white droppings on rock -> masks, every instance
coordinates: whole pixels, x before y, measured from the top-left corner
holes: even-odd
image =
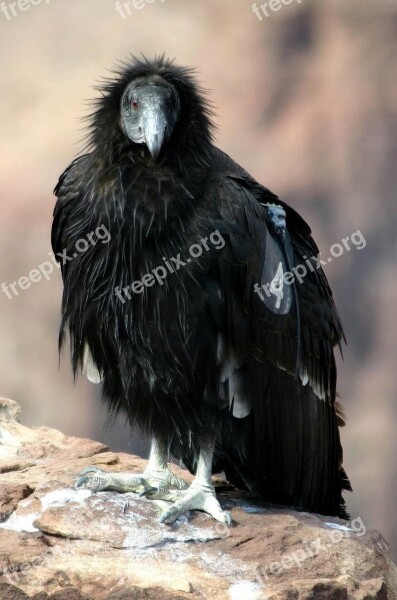
[[[40,518],[42,514],[47,508],[55,506],[63,506],[70,501],[81,502],[91,495],[91,491],[87,490],[76,490],[73,488],[64,488],[47,493],[40,498],[41,506],[41,511],[34,510],[31,512],[19,514],[18,510],[14,511],[6,521],[0,524],[0,528],[13,531],[20,532],[24,531],[29,532],[35,532],[39,530],[33,524],[36,519]],[[28,509],[30,504],[35,504],[31,499],[27,499],[19,503],[19,508]]]
[[[41,497],[40,500],[42,505],[43,511],[52,506],[62,506],[71,501],[79,503],[83,501],[92,495],[92,493],[90,490],[69,488],[62,488],[57,490],[50,492]]]
[[[257,583],[249,581],[240,581],[235,583],[229,588],[228,593],[231,600],[259,600],[264,599],[265,596],[263,594],[264,590],[262,586]]]
[[[0,427],[0,445],[3,445],[15,447],[20,447],[21,444],[19,439],[15,436],[11,434],[8,430],[2,427]]]
[[[353,531],[353,529],[349,527],[335,523],[331,523],[327,522],[323,524],[330,528],[339,530],[344,531]]]
[[[0,524],[0,528],[17,532],[35,532],[39,530],[32,524],[40,515],[40,513],[32,513],[25,515],[18,515],[15,511],[6,521]]]
[[[199,559],[202,566],[209,573],[226,578],[230,578],[231,581],[237,577],[252,577],[252,566],[245,563],[238,559],[231,559],[229,555],[223,552],[218,552],[216,555],[216,560],[214,560],[214,554],[207,551],[209,550],[205,550],[199,555]]]

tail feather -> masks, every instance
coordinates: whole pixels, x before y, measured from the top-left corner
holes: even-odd
[[[338,428],[344,422],[340,405],[321,400],[315,394],[309,385],[304,386],[296,381],[293,377],[275,367],[251,364],[252,413],[241,421],[230,416],[230,428],[224,428],[218,443],[216,469],[223,468],[229,481],[238,487],[258,493],[268,501],[296,507],[297,509],[348,518],[342,492],[352,488],[342,465],[343,455]]]

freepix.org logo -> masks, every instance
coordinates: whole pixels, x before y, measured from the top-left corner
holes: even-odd
[[[269,0],[269,1],[259,5],[259,7],[257,3],[252,3],[252,11],[260,21],[268,17],[273,13],[278,12],[284,6],[288,6],[295,2],[301,4],[303,0]]]
[[[320,253],[316,256],[304,257],[304,262],[295,266],[289,271],[284,271],[282,263],[279,264],[272,280],[261,284],[257,283],[254,284],[254,291],[259,296],[262,301],[272,296],[276,296],[276,308],[279,309],[284,296],[285,286],[293,285],[297,280],[301,285],[308,273],[313,272],[332,262],[334,258],[338,258],[346,252],[350,252],[353,248],[360,250],[366,247],[366,241],[360,230],[357,231],[342,239],[340,243],[333,244],[330,248],[330,256],[326,259],[322,259]]]
[[[51,252],[47,253],[51,260],[46,260],[30,271],[27,275],[23,275],[13,282],[2,282],[0,288],[10,301],[21,293],[19,292],[29,289],[32,285],[40,282],[44,279],[49,281],[54,270],[69,263],[83,254],[98,243],[107,244],[111,238],[110,234],[104,225],[100,225],[94,231],[90,232],[83,238],[76,241],[73,249],[71,250],[72,254],[68,254],[68,250],[65,249],[55,255]]]
[[[5,17],[8,21],[17,16],[22,12],[26,12],[32,8],[32,6],[36,6],[42,4],[50,4],[51,0],[20,0],[8,3],[4,2],[0,2],[0,11]]]
[[[188,251],[190,255],[182,260],[181,253],[171,258],[163,257],[163,265],[156,266],[151,272],[144,275],[130,284],[120,289],[120,285],[115,288],[114,292],[123,305],[127,300],[132,300],[131,292],[134,294],[142,294],[146,288],[151,287],[156,284],[163,286],[168,276],[173,274],[184,268],[194,260],[199,258],[205,251],[210,251],[211,249],[220,250],[225,246],[225,241],[220,232],[216,230],[207,237],[200,239],[199,242],[190,246]]]

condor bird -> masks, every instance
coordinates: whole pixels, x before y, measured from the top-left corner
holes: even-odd
[[[310,228],[299,215],[213,144],[211,111],[191,71],[163,58],[132,60],[103,85],[90,123],[88,153],[74,160],[61,177],[55,191],[57,197],[52,232],[52,248],[61,261],[64,286],[60,343],[69,332],[74,373],[82,370],[92,382],[100,383],[111,414],[120,412],[152,437],[149,464],[143,473],[109,473],[91,467],[83,472],[76,484],[92,490],[138,491],[152,498],[162,498],[173,502],[159,520],[169,524],[188,510],[199,509],[226,523],[231,517],[218,503],[211,480],[212,473],[224,471],[228,480],[237,487],[259,494],[268,501],[329,515],[346,516],[342,490],[352,489],[343,468],[339,429],[344,417],[335,399],[336,374],[334,347],[343,341],[343,331]],[[182,460],[195,477],[190,486],[171,472],[168,465],[170,455]],[[107,243],[94,235],[100,228],[108,233]]]

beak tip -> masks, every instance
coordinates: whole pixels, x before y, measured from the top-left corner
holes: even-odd
[[[160,153],[163,143],[163,136],[156,135],[146,140],[146,144],[151,155],[155,161]]]
[[[158,147],[150,149],[149,150],[149,151],[153,160],[156,160],[160,152],[160,148],[156,148]]]
[[[149,121],[144,128],[145,140],[148,149],[153,160],[157,159],[161,151],[165,139],[166,123],[164,122],[159,122],[158,120],[153,122]]]

